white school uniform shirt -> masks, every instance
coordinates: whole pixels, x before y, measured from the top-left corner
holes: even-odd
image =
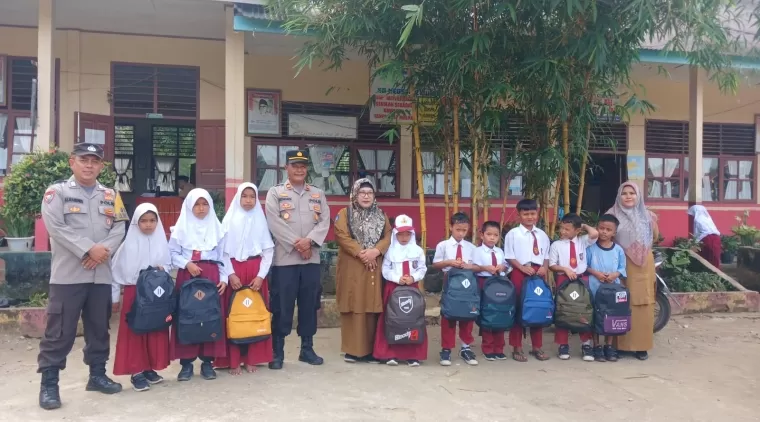
[[[493,252],[496,256],[497,266],[502,264],[506,265],[507,270],[499,273],[499,275],[504,276],[509,272],[510,266],[505,259],[503,250],[496,247],[490,248],[483,244],[475,249],[473,255],[473,264],[480,266],[489,266],[493,265],[492,254]],[[476,274],[481,277],[489,277],[493,275],[486,271],[482,271]]]
[[[449,239],[439,242],[436,248],[436,251],[433,259],[433,263],[439,262],[452,259],[456,259],[457,250],[457,246],[461,244],[462,248],[462,260],[464,263],[471,264],[473,263],[473,254],[476,247],[471,242],[464,240],[457,242],[452,236]],[[451,267],[446,267],[441,270],[444,272],[448,272]]]
[[[542,265],[548,256],[550,245],[550,240],[544,231],[536,227],[531,230],[529,230],[521,224],[509,231],[505,237],[504,244],[504,255],[507,260],[513,259],[517,261],[522,265],[533,264]],[[539,251],[538,255],[533,254],[534,239],[533,235],[534,233],[538,244]]]
[[[577,236],[572,239],[561,239],[554,242],[551,246],[549,256],[549,266],[557,265],[570,268],[570,246],[571,242],[575,244],[576,258],[577,262],[575,272],[579,275],[585,273],[588,267],[588,257],[586,251],[587,248],[595,243],[597,239],[590,239],[587,234],[582,236]]]
[[[219,268],[219,273],[220,281],[226,284],[228,283],[228,277],[235,273],[229,256],[223,252],[223,249],[218,246],[208,251],[200,251],[200,260],[216,261],[220,263]],[[184,269],[191,260],[193,252],[191,249],[184,248],[177,243],[176,239],[170,237],[169,244],[169,249],[171,257],[171,262],[173,266],[179,269]]]
[[[385,255],[382,267],[382,274],[385,280],[398,284],[403,274],[403,262],[392,262],[388,255]],[[408,260],[410,273],[415,282],[419,282],[425,277],[427,270],[425,261],[426,259],[423,249],[419,248],[419,255],[414,258]]]

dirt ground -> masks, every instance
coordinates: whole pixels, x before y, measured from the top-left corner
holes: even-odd
[[[7,335],[0,337],[0,421],[32,421],[55,420],[80,421],[231,421],[238,420],[291,421],[576,421],[602,420],[607,421],[760,421],[760,315],[677,316],[664,331],[656,335],[656,346],[646,363],[627,358],[617,363],[585,363],[576,356],[568,362],[553,358],[547,362],[487,362],[482,359],[478,367],[469,367],[459,360],[448,369],[437,365],[438,328],[432,326],[429,361],[418,368],[343,363],[340,357],[340,334],[338,329],[320,330],[316,340],[317,349],[327,361],[322,367],[311,367],[297,362],[297,337],[288,337],[286,368],[278,373],[262,367],[257,373],[234,377],[222,372],[216,381],[204,381],[197,375],[188,383],[176,383],[176,364],[163,373],[168,380],[145,393],[133,392],[127,377],[118,377],[126,389],[114,397],[84,391],[87,371],[81,360],[82,340],[78,339],[69,361],[69,367],[62,375],[61,390],[64,408],[49,413],[36,407],[39,378],[35,372],[38,341]],[[555,352],[548,333],[545,338],[547,351]]]

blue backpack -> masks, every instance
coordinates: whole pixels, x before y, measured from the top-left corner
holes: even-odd
[[[543,279],[537,276],[526,277],[523,282],[521,298],[520,321],[524,327],[548,327],[553,323],[554,311],[554,303],[551,290]]]
[[[480,313],[480,294],[476,277],[472,271],[455,268],[451,268],[448,272],[448,278],[444,286],[441,302],[441,315],[449,321],[473,321],[477,319]]]
[[[485,281],[481,296],[481,313],[477,321],[478,325],[483,329],[503,331],[509,330],[513,326],[516,315],[516,309],[517,301],[515,288],[513,283],[504,277],[498,276],[492,276]]]

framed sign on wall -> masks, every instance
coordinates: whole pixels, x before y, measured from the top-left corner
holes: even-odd
[[[282,116],[281,91],[267,90],[249,89],[246,91],[247,113],[247,135],[280,137],[282,134],[281,122]]]

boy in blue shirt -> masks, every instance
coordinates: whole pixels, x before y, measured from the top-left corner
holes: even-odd
[[[598,234],[597,242],[587,248],[587,253],[589,281],[589,289],[594,297],[601,283],[613,283],[620,284],[620,277],[626,277],[626,259],[624,250],[613,241],[619,222],[615,215],[605,214],[600,217],[597,228]],[[600,362],[608,361],[613,362],[618,361],[617,352],[612,344],[613,337],[607,335],[603,348],[600,344],[599,334],[595,334],[593,355],[595,361]]]

